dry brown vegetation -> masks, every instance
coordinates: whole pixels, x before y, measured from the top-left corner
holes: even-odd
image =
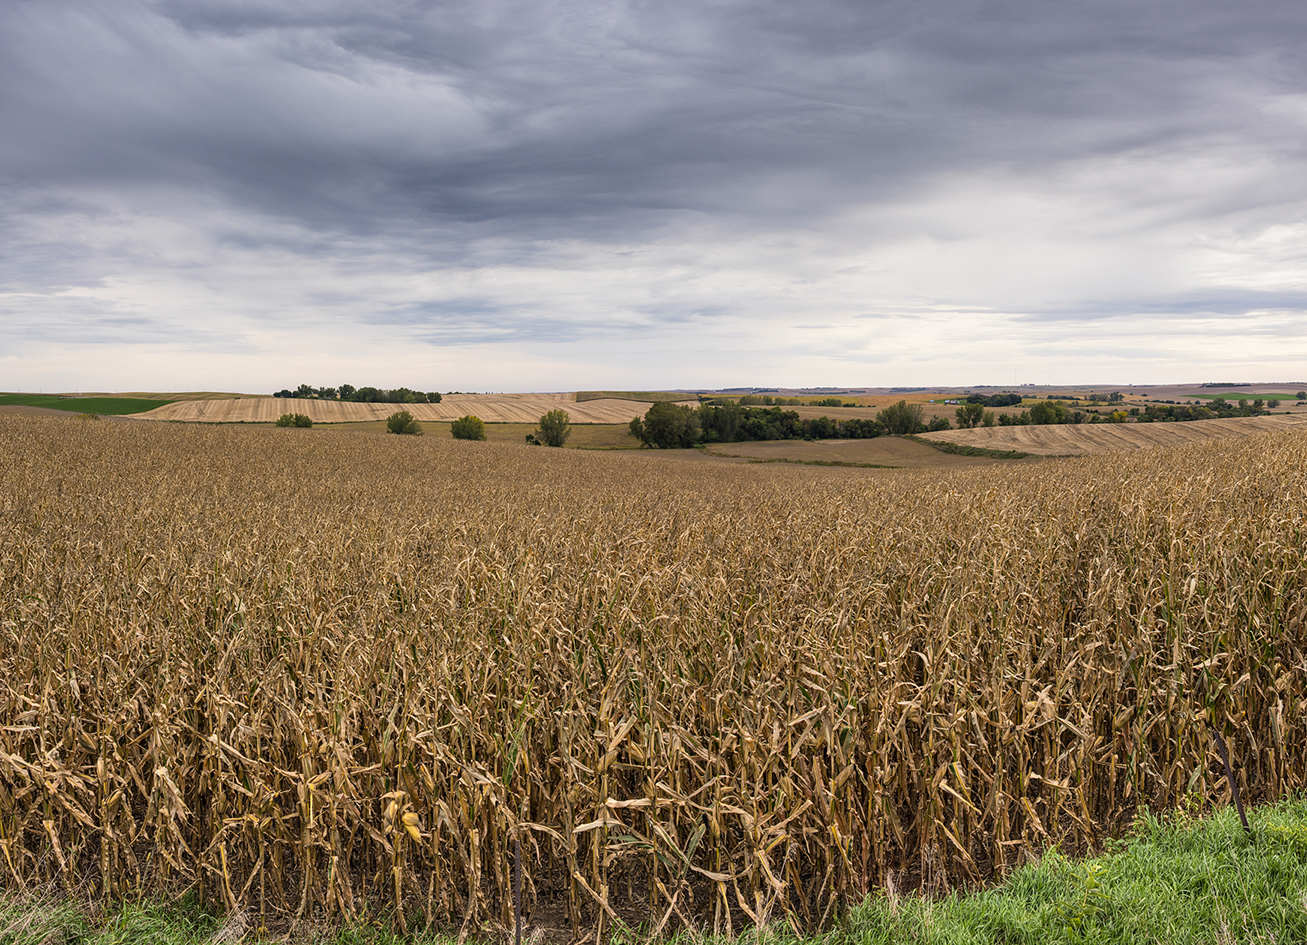
[[[86,883],[114,898],[194,884],[209,901],[302,921],[391,902],[466,930],[508,924],[513,836],[522,836],[529,913],[555,906],[578,933],[622,915],[657,926],[700,920],[722,929],[787,909],[796,924],[813,923],[902,868],[930,889],[986,878],[1050,843],[1089,848],[1129,821],[1136,806],[1222,798],[1207,719],[1226,730],[1245,788],[1256,798],[1302,789],[1307,768],[1304,631],[1307,435],[1299,432],[1023,467],[893,472],[668,462],[655,455],[554,450],[428,438],[332,437],[269,429],[0,418],[0,866],[5,884]]]
[[[1297,426],[1304,422],[1301,416],[1272,416],[1173,422],[1010,426],[934,432],[922,435],[926,439],[999,450],[1017,450],[1038,455],[1081,455],[1174,446],[1197,443],[1219,438],[1247,437]]]

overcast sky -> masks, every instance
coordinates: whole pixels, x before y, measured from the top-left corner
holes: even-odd
[[[810,0],[558,0],[4,0],[0,5],[0,390],[272,390],[302,382],[469,390],[1307,380],[1307,7],[1293,2]]]

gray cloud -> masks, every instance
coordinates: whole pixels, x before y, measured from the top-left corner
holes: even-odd
[[[1011,313],[1012,347],[1034,322],[1304,310],[1307,276],[1301,252],[1307,112],[1307,19],[1292,3],[1159,3],[679,2],[224,2],[220,0],[10,0],[0,14],[0,229],[7,265],[0,275],[0,311],[47,309],[55,326],[70,287],[178,327],[177,299],[201,299],[197,352],[219,324],[259,348],[259,326],[276,314],[316,325],[327,348],[343,352],[363,329],[406,331],[433,345],[623,342],[656,330],[702,332],[705,345],[744,332],[778,356],[797,342],[786,324],[847,331],[868,313],[886,330],[905,331],[893,313],[940,305]],[[94,337],[118,338],[136,330],[105,316]]]

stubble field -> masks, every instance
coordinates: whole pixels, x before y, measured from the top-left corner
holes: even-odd
[[[9,887],[57,883],[120,898],[190,887],[217,906],[253,910],[267,923],[351,916],[394,903],[398,921],[446,921],[465,932],[510,924],[513,838],[521,838],[528,922],[599,932],[617,917],[655,929],[700,922],[724,931],[772,914],[813,926],[890,876],[934,890],[985,880],[1050,845],[1089,850],[1129,822],[1138,807],[1225,800],[1211,748],[1213,727],[1226,733],[1247,795],[1272,798],[1305,786],[1307,435],[1294,431],[1132,454],[957,470],[875,471],[663,461],[660,457],[402,437],[321,437],[301,431],[0,418],[0,868]]]
[[[923,434],[926,439],[997,450],[1016,450],[1037,455],[1062,456],[1111,453],[1119,451],[1179,446],[1226,438],[1250,436],[1301,426],[1305,419],[1300,415],[1274,415],[1181,422],[1121,423],[1055,425],[1033,425],[951,430]]]

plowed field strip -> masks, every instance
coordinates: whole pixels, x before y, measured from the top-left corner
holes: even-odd
[[[1270,416],[1167,423],[1098,424],[996,427],[936,432],[924,435],[928,439],[999,450],[1014,449],[1040,455],[1080,455],[1195,443],[1219,437],[1241,437],[1263,432],[1287,429],[1304,423],[1302,418],[1287,416]]]
[[[609,399],[577,403],[565,400],[571,394],[496,396],[481,395],[449,395],[439,404],[358,403],[305,399],[263,398],[217,401],[183,401],[133,416],[140,419],[193,422],[273,422],[286,413],[306,414],[316,423],[356,422],[383,419],[399,409],[408,410],[418,421],[449,421],[471,413],[491,423],[535,423],[548,410],[565,409],[573,423],[626,423],[649,410],[649,403]]]

